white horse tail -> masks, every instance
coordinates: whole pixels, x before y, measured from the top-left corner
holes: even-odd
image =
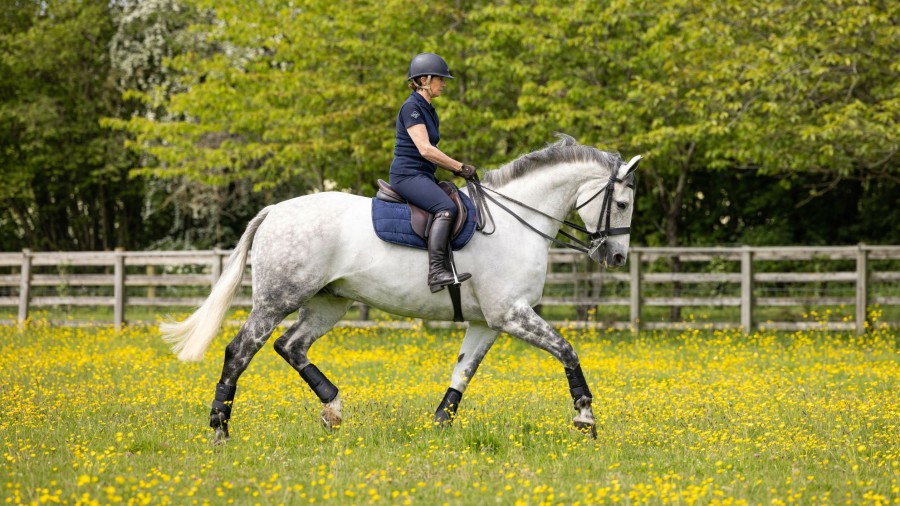
[[[160,324],[160,331],[164,340],[170,343],[173,351],[181,361],[200,361],[217,334],[242,280],[247,259],[255,234],[273,206],[269,206],[260,211],[256,217],[251,220],[241,238],[229,258],[222,274],[213,287],[209,296],[193,314],[181,322],[167,322]]]

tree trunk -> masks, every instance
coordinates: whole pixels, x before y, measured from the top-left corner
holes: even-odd
[[[684,160],[679,169],[675,186],[671,192],[660,191],[661,199],[666,216],[665,233],[667,245],[671,247],[679,246],[680,222],[684,198],[687,188],[687,180],[693,154],[696,144],[692,143],[686,146]],[[670,306],[670,321],[680,321],[682,317],[680,306]],[[679,257],[675,256],[671,260],[671,273],[680,273],[682,264]],[[672,282],[672,297],[680,297],[683,289],[681,282]]]

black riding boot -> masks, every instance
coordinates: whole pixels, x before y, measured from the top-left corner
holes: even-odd
[[[432,293],[442,290],[444,286],[452,284],[456,281],[450,266],[449,243],[454,221],[449,212],[444,211],[436,214],[431,226],[428,238],[429,270],[427,281]],[[470,273],[457,273],[456,278],[461,282],[471,278]]]

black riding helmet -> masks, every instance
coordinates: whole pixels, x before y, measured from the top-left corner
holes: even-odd
[[[438,76],[452,79],[453,77],[445,60],[437,54],[431,53],[421,53],[414,57],[410,63],[408,74],[408,80],[412,80],[421,76]]]

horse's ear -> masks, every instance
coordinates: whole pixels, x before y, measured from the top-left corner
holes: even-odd
[[[635,185],[635,178],[634,173],[636,170],[642,157],[639,155],[635,155],[628,163],[621,166],[617,172],[621,174],[619,181],[623,181],[630,188],[634,189]],[[624,175],[623,173],[622,169],[624,169]]]
[[[642,155],[636,155],[625,165],[625,169],[626,169],[625,173],[622,177],[624,178],[629,176],[634,173],[638,166],[642,158]]]

